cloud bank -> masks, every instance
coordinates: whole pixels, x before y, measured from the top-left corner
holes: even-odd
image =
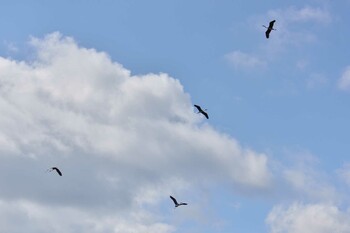
[[[0,108],[2,113],[0,117],[0,203],[1,229],[5,232],[86,232],[175,232],[176,228],[160,215],[146,207],[157,206],[168,199],[169,194],[183,194],[191,192],[190,188],[225,183],[240,191],[259,191],[269,187],[271,180],[267,155],[242,146],[233,138],[218,132],[194,112],[190,97],[179,81],[164,73],[158,74],[134,75],[120,64],[112,61],[106,53],[78,46],[74,39],[53,32],[42,39],[32,38],[30,42],[35,51],[35,57],[30,61],[19,61],[0,57]],[[58,166],[63,171],[63,177],[43,171],[52,166]]]

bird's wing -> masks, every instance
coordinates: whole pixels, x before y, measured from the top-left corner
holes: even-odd
[[[173,201],[175,205],[178,205],[178,203],[176,199],[174,197],[170,196],[170,197]]]
[[[273,28],[273,26],[276,20],[274,20],[269,23],[269,28]]]
[[[208,120],[209,118],[207,113],[203,111],[202,113]]]
[[[198,110],[199,112],[201,109],[202,108],[198,105],[194,105]]]
[[[268,29],[265,33],[267,39],[268,37],[269,39],[269,35],[271,30]]]
[[[61,176],[62,176],[62,175],[61,171],[57,168],[54,168],[54,171],[55,169],[57,173]]]

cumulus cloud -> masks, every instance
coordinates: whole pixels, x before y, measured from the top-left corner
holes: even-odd
[[[224,183],[232,186],[239,191],[259,191],[269,187],[271,175],[268,166],[268,156],[248,148],[244,148],[233,138],[218,132],[193,111],[191,100],[179,81],[164,73],[156,74],[134,75],[120,64],[112,61],[106,53],[78,46],[74,39],[53,33],[43,39],[31,38],[31,44],[36,52],[35,57],[29,61],[18,61],[0,57],[0,129],[0,216],[5,216],[0,228],[8,232],[47,232],[49,228],[54,232],[90,232],[173,232],[177,227],[167,224],[166,219],[146,208],[159,205],[171,194],[186,193],[189,187],[198,187],[218,183]],[[63,172],[62,177],[43,171],[52,166],[58,166]]]
[[[347,66],[341,77],[338,81],[338,88],[342,90],[349,90],[350,88],[350,66]]]
[[[289,206],[283,206],[281,205],[274,207],[267,217],[266,222],[269,225],[271,233],[330,233],[328,232],[346,233],[350,232],[350,213],[347,211],[343,211],[336,206],[329,204],[320,203],[318,204],[309,204],[295,203]]]

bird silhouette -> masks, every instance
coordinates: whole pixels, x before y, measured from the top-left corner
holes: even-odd
[[[207,113],[203,110],[202,109],[199,105],[193,105],[197,108],[198,112],[199,113],[200,113],[204,115],[208,120],[209,118],[209,117]]]
[[[62,176],[62,172],[56,167],[53,167],[47,170],[50,172],[52,172],[54,170],[60,175],[58,176]]]
[[[269,35],[272,30],[277,30],[273,28],[274,24],[276,20],[274,20],[270,22],[268,27],[266,27],[264,24],[263,27],[267,28],[266,32],[265,31],[266,38],[269,38]]]
[[[183,202],[178,203],[176,199],[174,197],[170,196],[170,197],[173,201],[175,205],[175,208],[182,205],[187,205],[187,203],[183,203]]]

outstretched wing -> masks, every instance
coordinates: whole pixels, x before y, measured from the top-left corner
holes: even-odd
[[[269,23],[269,28],[271,28],[272,29],[276,20],[274,20]]]
[[[170,197],[173,201],[175,205],[178,205],[178,203],[176,199],[174,197],[170,196]]]
[[[201,107],[198,105],[194,105],[197,109],[198,111],[202,111]]]
[[[61,177],[62,175],[62,173],[58,168],[54,167],[55,168],[51,168],[54,169]]]
[[[180,203],[180,205],[189,205],[186,203]]]
[[[269,39],[269,35],[271,31],[270,29],[267,29],[265,33],[267,39],[268,37]]]
[[[208,119],[209,119],[208,114],[206,112],[202,111],[200,112]]]

